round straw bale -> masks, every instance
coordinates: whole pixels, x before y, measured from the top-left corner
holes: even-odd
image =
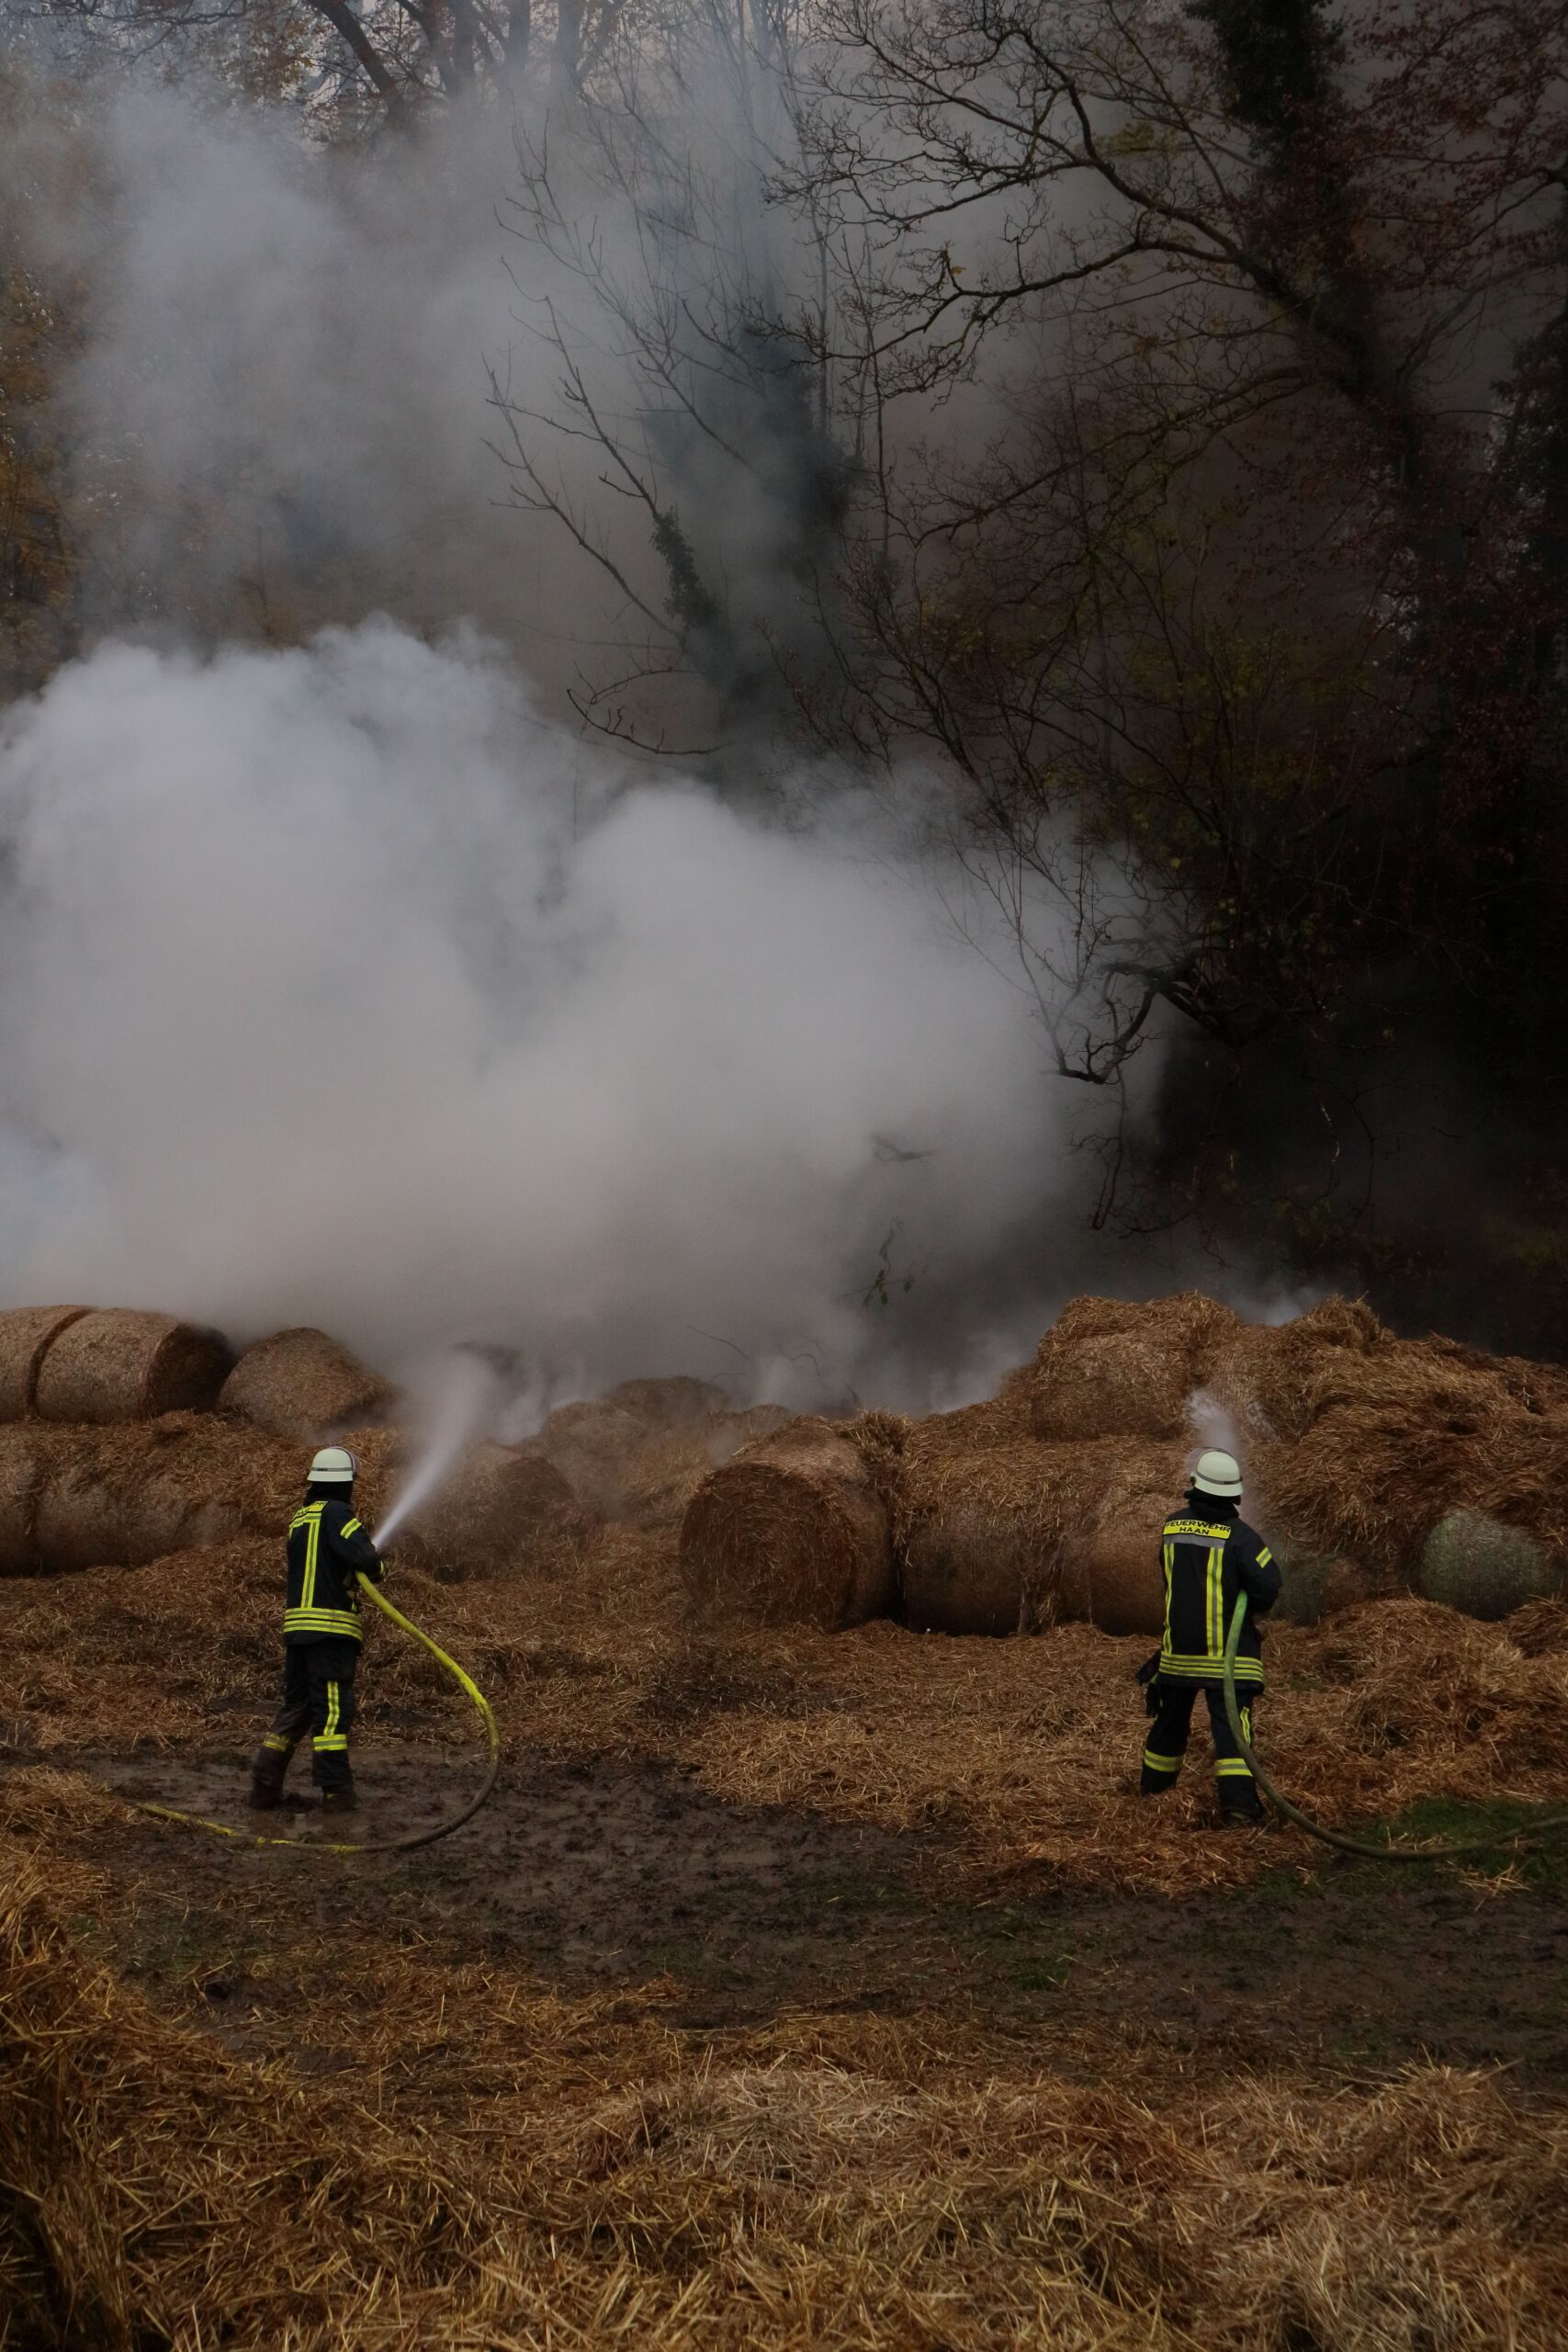
[[[1326,1554],[1312,1544],[1269,1534],[1269,1548],[1281,1574],[1281,1590],[1269,1622],[1313,1625],[1340,1611],[1378,1597],[1388,1589],[1386,1580],[1379,1582],[1355,1560]]]
[[[322,1331],[310,1327],[296,1327],[271,1335],[244,1351],[225,1381],[218,1397],[219,1408],[236,1413],[277,1437],[313,1443],[383,1419],[392,1395],[388,1384]]]
[[[529,1446],[555,1464],[578,1495],[605,1519],[643,1524],[682,1509],[703,1477],[747,1444],[785,1424],[793,1417],[784,1408],[766,1406],[738,1413],[728,1409],[724,1391],[710,1384],[678,1376],[628,1381],[601,1397],[558,1406]]]
[[[1500,1619],[1530,1601],[1553,1596],[1562,1586],[1561,1568],[1529,1534],[1470,1509],[1449,1510],[1426,1537],[1416,1581],[1423,1597],[1486,1622]]]
[[[234,1360],[220,1334],[156,1314],[113,1309],[92,1311],[70,1322],[52,1341],[42,1359],[36,1385],[36,1409],[40,1418],[49,1421],[102,1424],[152,1419],[168,1412],[212,1408]]]
[[[1158,1515],[1131,1517],[1090,1532],[1064,1555],[1060,1603],[1064,1618],[1087,1621],[1108,1634],[1160,1635],[1164,1622],[1164,1585],[1159,1555],[1159,1527],[1168,1503]]]
[[[893,1550],[888,1509],[858,1447],[820,1419],[804,1416],[714,1471],[699,1486],[683,1513],[679,1544],[680,1568],[686,1592],[694,1606],[753,1623],[806,1623],[830,1631],[889,1612],[894,1598]]]
[[[749,1445],[775,1434],[795,1418],[784,1407],[764,1406],[739,1411],[716,1412],[685,1427],[664,1429],[644,1427],[624,1466],[618,1514],[634,1524],[648,1527],[679,1517],[705,1478]]]
[[[515,1572],[553,1576],[576,1562],[595,1529],[595,1517],[550,1462],[530,1450],[489,1442],[475,1446],[408,1527],[395,1534],[388,1549],[391,1557],[411,1563],[446,1581]]]
[[[235,1532],[236,1523],[213,1500],[197,1502],[175,1488],[138,1480],[129,1485],[101,1474],[90,1459],[62,1461],[45,1478],[37,1500],[35,1528],[39,1556],[45,1573],[54,1574],[103,1566],[140,1566],[196,1544]]]
[[[912,1433],[904,1454],[897,1524],[905,1614],[912,1628],[959,1634],[1003,1635],[1040,1630],[1055,1621],[1065,1488],[1062,1476],[1066,1450],[1020,1438],[1003,1445],[953,1448],[949,1430],[921,1442],[926,1424]]]
[[[576,1493],[606,1519],[622,1517],[630,1493],[632,1456],[653,1435],[648,1420],[603,1398],[570,1403],[554,1409],[529,1447],[554,1465]]]
[[[31,1432],[9,1427],[0,1429],[0,1576],[32,1575],[38,1571],[34,1518],[39,1476],[39,1451]]]
[[[1122,1443],[1072,1449],[1063,1475],[1068,1501],[1060,1583],[1060,1610],[1065,1618],[1087,1620],[1107,1633],[1159,1634],[1164,1623],[1164,1585],[1159,1540],[1165,1521],[1180,1503],[1187,1476],[1188,1450],[1177,1443]]]
[[[1364,1303],[1329,1296],[1302,1317],[1276,1326],[1238,1324],[1217,1346],[1204,1383],[1209,1395],[1230,1414],[1244,1442],[1247,1436],[1293,1438],[1302,1434],[1325,1403],[1348,1383],[1365,1389],[1368,1365],[1398,1345]]]
[[[1271,1616],[1276,1620],[1302,1624],[1314,1624],[1323,1617],[1325,1595],[1336,1561],[1314,1548],[1287,1539],[1270,1539],[1270,1551],[1281,1575],[1281,1591]]]
[[[223,1542],[241,1532],[281,1533],[299,1498],[288,1454],[264,1438],[235,1432],[202,1415],[182,1414],[116,1429],[43,1431],[33,1520],[34,1545],[40,1573],[52,1574],[99,1566],[140,1566],[197,1544]]]
[[[34,1409],[39,1372],[51,1343],[69,1324],[81,1318],[88,1310],[73,1306],[17,1308],[0,1315],[0,1422],[14,1422],[30,1416]]]
[[[667,1429],[692,1425],[726,1409],[731,1402],[726,1391],[718,1385],[687,1375],[674,1375],[666,1377],[628,1379],[610,1390],[598,1401],[608,1409],[627,1413],[643,1424]]]
[[[1033,1435],[1048,1442],[1116,1436],[1169,1440],[1183,1434],[1187,1399],[1202,1380],[1209,1365],[1240,1325],[1231,1310],[1195,1292],[1141,1304],[1089,1298],[1074,1301],[1042,1341],[1036,1358],[1032,1416]]]

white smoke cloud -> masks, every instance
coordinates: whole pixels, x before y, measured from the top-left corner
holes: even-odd
[[[506,1344],[525,1357],[513,1417],[626,1373],[700,1370],[748,1394],[950,1406],[991,1389],[1074,1288],[1157,1289],[1182,1276],[1156,1249],[1091,1257],[1083,1230],[1100,1097],[1051,1084],[1008,939],[985,939],[985,897],[951,921],[964,879],[905,854],[879,817],[829,792],[828,813],[769,826],[665,770],[654,785],[549,721],[579,670],[599,673],[627,616],[555,527],[509,511],[487,432],[485,361],[511,362],[519,400],[550,408],[556,366],[517,320],[541,289],[576,308],[572,337],[618,429],[636,430],[643,396],[592,296],[496,220],[517,175],[508,125],[454,111],[447,129],[351,157],[311,151],[278,121],[132,80],[67,117],[43,104],[0,156],[0,187],[41,262],[67,271],[85,332],[62,408],[87,547],[85,619],[114,637],[0,723],[0,1231],[6,1295],[162,1304],[247,1335],[289,1320],[321,1321],[394,1368],[457,1340]],[[747,498],[695,463],[682,475],[682,520],[700,522],[742,607],[788,619],[802,590],[773,543],[789,481]],[[580,183],[594,254],[634,283],[648,247],[624,200]],[[640,510],[609,503],[616,555],[656,601],[664,592]],[[790,241],[774,210],[737,240],[788,289]],[[720,158],[729,132],[716,90],[691,144]],[[348,624],[284,652],[221,641],[307,634],[324,616]],[[594,502],[600,453],[564,444]],[[459,616],[505,643],[504,656],[453,628]]]
[[[793,1397],[868,1384],[883,1395],[921,1393],[892,1312],[863,1297],[891,1232],[893,1275],[914,1269],[913,1311],[942,1325],[911,1351],[953,1377],[971,1346],[995,1357],[994,1283],[983,1332],[966,1328],[965,1286],[1055,1208],[1070,1238],[1085,1170],[1065,1146],[1023,1000],[946,924],[919,870],[891,860],[853,807],[789,830],[769,829],[677,780],[631,784],[534,714],[517,676],[473,640],[432,647],[382,621],[288,650],[227,650],[209,661],[111,644],[62,672],[0,731],[0,825],[10,846],[0,908],[0,1230],[7,1295],[162,1304],[246,1334],[295,1320],[321,1321],[384,1361],[454,1340],[503,1343],[592,1379],[690,1367]],[[1039,1300],[1019,1297],[1019,1349],[1041,1328]]]
[[[115,633],[153,626],[213,642],[229,636],[284,638],[381,608],[436,633],[461,616],[504,638],[557,692],[618,623],[599,569],[574,550],[559,526],[510,507],[504,472],[492,450],[489,368],[511,377],[520,400],[549,409],[557,368],[526,321],[544,264],[505,220],[519,175],[509,117],[472,113],[375,153],[335,153],[309,145],[286,113],[234,107],[197,80],[180,89],[130,72],[68,111],[41,87],[34,110],[0,134],[0,205],[22,250],[69,295],[81,348],[62,377],[55,424],[73,486],[72,529],[88,555],[81,585],[89,628]],[[628,529],[621,558],[634,570],[648,558]]]

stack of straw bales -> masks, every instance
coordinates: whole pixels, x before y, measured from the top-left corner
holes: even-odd
[[[304,1467],[299,1446],[210,1414],[177,1414],[118,1427],[62,1429],[39,1424],[0,1430],[0,1575],[51,1575],[105,1566],[141,1566],[175,1552],[248,1535],[281,1538],[302,1496]],[[596,1521],[553,1467],[523,1450],[485,1444],[472,1449],[422,1515],[395,1541],[391,1555],[446,1578],[514,1572],[553,1574],[574,1560],[592,1536]],[[367,1524],[374,1524],[391,1498],[407,1457],[409,1442],[398,1431],[355,1433],[363,1470],[355,1503]]]
[[[555,1408],[536,1438],[529,1442],[534,1451],[558,1471],[581,1498],[610,1521],[625,1516],[629,1495],[631,1460],[649,1436],[647,1426],[634,1414],[600,1398],[578,1401]]]
[[[1248,1515],[1282,1554],[1289,1612],[1311,1618],[1382,1592],[1416,1589],[1477,1616],[1496,1616],[1561,1587],[1568,1548],[1568,1371],[1481,1354],[1451,1341],[1397,1340],[1363,1304],[1333,1298],[1280,1327],[1249,1326],[1214,1301],[1189,1293],[1145,1305],[1089,1298],[1074,1301],[997,1401],[917,1425],[904,1446],[894,1510],[905,1605],[910,1623],[954,1632],[1004,1632],[1080,1617],[1116,1633],[1156,1633],[1164,1610],[1156,1537],[1202,1442],[1232,1442],[1245,1461]]]
[[[827,1419],[804,1416],[742,1452],[701,1482],[687,1507],[680,1528],[679,1564],[688,1599],[699,1612],[758,1623],[807,1623],[831,1631],[890,1612],[896,1592],[889,1511],[865,1452]]]

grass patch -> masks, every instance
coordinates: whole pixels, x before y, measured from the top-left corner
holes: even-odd
[[[1479,1803],[1439,1798],[1419,1800],[1388,1821],[1371,1826],[1365,1834],[1370,1841],[1399,1845],[1441,1842],[1457,1845],[1486,1840],[1451,1865],[1436,1861],[1430,1866],[1401,1865],[1428,1877],[1452,1866],[1492,1874],[1514,1867],[1531,1888],[1568,1892],[1568,1825],[1538,1844],[1507,1844],[1507,1836],[1537,1822],[1568,1814],[1568,1804],[1501,1799]]]

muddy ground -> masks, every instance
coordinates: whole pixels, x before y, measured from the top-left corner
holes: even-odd
[[[450,1839],[407,1855],[356,1857],[239,1849],[200,1831],[130,1819],[91,1838],[88,1857],[126,1895],[77,1927],[150,1995],[190,2002],[231,2046],[254,2055],[288,2048],[289,2005],[331,1995],[271,1964],[295,1921],[328,1973],[334,1928],[398,1929],[445,1959],[474,1959],[575,1990],[661,1986],[671,2029],[696,2037],[804,2010],[912,2018],[945,2009],[1007,2039],[1050,2037],[1053,2064],[1069,2075],[1098,2071],[1109,2046],[1154,2083],[1286,2067],[1330,2078],[1389,2075],[1415,2060],[1506,2068],[1516,2098],[1556,2098],[1568,2089],[1568,1870],[1539,1862],[1498,1886],[1313,1854],[1306,1872],[1293,1851],[1248,1887],[1173,1898],[1063,1889],[1044,1873],[1020,1873],[982,1895],[953,1892],[950,1841],[939,1831],[892,1832],[803,1811],[724,1803],[680,1770],[640,1760],[556,1763],[522,1757],[510,1761],[490,1806]],[[52,1758],[126,1794],[309,1841],[321,1830],[311,1804],[259,1820],[243,1808],[244,1757],[238,1748],[174,1758],[96,1752]],[[458,1807],[474,1784],[476,1770],[441,1753],[367,1742],[359,1763],[364,1801],[354,1837],[400,1837]],[[1194,1841],[1234,1834],[1197,1826]],[[330,2042],[311,2063],[332,2071]]]

